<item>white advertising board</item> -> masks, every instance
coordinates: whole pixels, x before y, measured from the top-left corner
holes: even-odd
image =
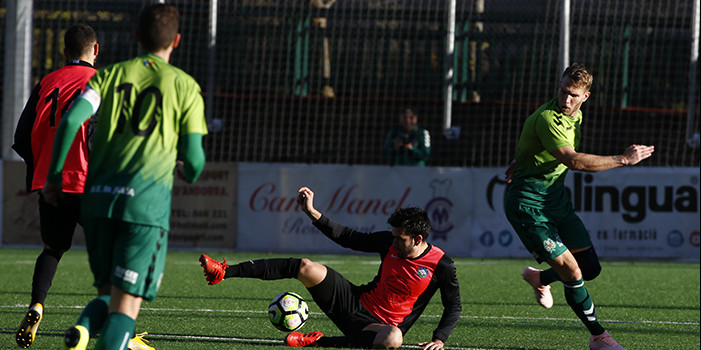
[[[258,251],[312,253],[336,253],[349,251],[336,245],[315,229],[296,204],[297,188],[308,185],[315,193],[315,206],[324,214],[341,223],[367,232],[389,229],[386,219],[396,207],[415,206],[426,209],[432,222],[432,233],[429,241],[444,249],[450,256],[495,257],[530,257],[504,216],[503,197],[506,186],[502,168],[422,168],[402,167],[248,163],[239,163],[237,248],[242,251]],[[649,258],[699,261],[699,168],[664,168],[632,167],[615,169],[595,174],[570,172],[566,183],[577,212],[587,227],[599,255],[603,257],[645,259]]]
[[[468,216],[463,214],[471,212],[472,199],[471,172],[464,169],[326,165],[240,163],[238,201],[239,214],[238,249],[244,251],[337,253],[351,251],[338,246],[318,231],[296,204],[297,190],[303,186],[309,186],[315,193],[315,207],[331,219],[364,232],[388,230],[387,218],[398,207],[415,206],[429,209],[434,231],[429,240],[442,248],[449,254],[465,256],[469,253]]]
[[[595,173],[569,172],[565,182],[576,212],[587,228],[598,254],[603,257],[626,259],[663,259],[699,261],[699,168],[670,168],[626,167]],[[530,256],[505,218],[503,208],[503,198],[506,187],[502,169],[474,168],[475,200],[470,229],[472,250],[470,257],[526,257]]]

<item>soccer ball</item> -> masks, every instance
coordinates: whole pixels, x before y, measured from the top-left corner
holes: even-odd
[[[302,327],[307,320],[309,315],[308,305],[301,296],[293,292],[284,292],[274,297],[268,308],[268,313],[271,323],[278,329],[285,332],[289,332],[294,331]]]

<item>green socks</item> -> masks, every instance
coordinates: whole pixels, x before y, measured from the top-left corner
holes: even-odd
[[[549,285],[554,282],[557,281],[561,281],[560,277],[559,276],[555,270],[551,268],[541,271],[540,276],[540,280],[542,285]]]
[[[119,350],[126,349],[128,342],[134,335],[135,320],[124,314],[118,312],[114,312],[109,314],[96,344],[95,350]]]
[[[84,326],[89,332],[91,337],[95,337],[101,330],[107,318],[110,300],[110,295],[100,295],[89,303],[83,310],[76,323],[76,325]]]
[[[575,313],[589,330],[592,335],[597,335],[602,334],[605,330],[598,322],[594,305],[587,290],[585,289],[583,279],[579,279],[578,281],[570,282],[563,282],[564,286],[564,292],[566,300],[569,305]]]

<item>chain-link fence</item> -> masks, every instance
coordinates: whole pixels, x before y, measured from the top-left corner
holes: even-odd
[[[517,0],[457,1],[455,10],[454,55],[445,52],[449,1],[332,1],[253,0],[247,1],[174,1],[181,13],[183,41],[170,60],[199,80],[206,97],[211,134],[205,138],[207,158],[211,161],[289,162],[365,164],[387,164],[380,154],[387,131],[396,123],[406,106],[418,111],[419,125],[431,131],[432,150],[428,166],[504,166],[511,160],[524,119],[541,104],[553,97],[559,76],[557,61],[559,48],[561,0],[526,2]],[[596,75],[591,98],[584,105],[582,152],[617,155],[632,143],[655,144],[657,153],[644,165],[665,166],[699,166],[699,147],[687,138],[698,131],[698,98],[693,100],[695,113],[689,117],[690,92],[698,93],[698,72],[690,78],[693,0],[651,1],[595,0],[572,2],[570,26],[570,60],[584,63]],[[145,1],[34,0],[33,83],[63,64],[61,40],[64,29],[78,21],[95,27],[101,46],[98,67],[131,57],[138,52],[133,39],[134,21]],[[443,137],[445,86],[452,86],[451,124],[460,128],[459,138]],[[453,66],[453,81],[446,81],[446,66]]]

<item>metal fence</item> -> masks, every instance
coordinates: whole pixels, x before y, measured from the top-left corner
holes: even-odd
[[[432,151],[429,166],[504,166],[511,160],[524,119],[541,104],[553,97],[560,72],[557,68],[560,45],[562,0],[525,1],[511,0],[479,0],[455,2],[454,53],[446,52],[450,1],[374,1],[289,0],[211,1],[173,1],[181,11],[183,40],[170,61],[191,74],[201,83],[206,100],[211,134],[205,138],[208,161],[221,161],[386,164],[380,153],[387,132],[408,105],[419,111],[419,124],[432,133]],[[699,74],[691,62],[694,28],[694,0],[654,1],[594,0],[571,3],[569,60],[585,63],[596,75],[591,98],[584,105],[582,152],[617,155],[631,143],[654,144],[657,151],[645,166],[699,166],[699,143],[688,139],[698,132],[698,97]],[[136,16],[146,1],[34,0],[33,16],[32,83],[62,65],[62,30],[77,22],[91,24],[98,33],[101,49],[97,67],[125,59],[138,53],[132,35]],[[444,99],[446,86],[452,87],[451,125],[461,128],[459,138],[444,137]],[[446,81],[446,68],[453,68],[452,80]],[[6,1],[0,0],[4,22]],[[1,47],[0,64],[7,53]]]

